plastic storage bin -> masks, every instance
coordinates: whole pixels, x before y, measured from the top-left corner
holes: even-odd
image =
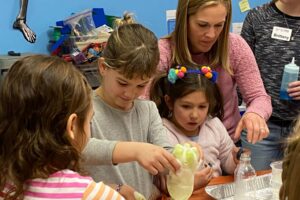
[[[93,89],[95,89],[100,86],[100,84],[98,70],[97,60],[91,63],[86,63],[78,65],[75,65],[83,74],[86,78],[89,83]]]
[[[34,55],[31,53],[25,53],[18,56],[1,55],[0,56],[0,85],[2,81],[3,81],[4,77],[8,71],[9,69],[14,63],[15,62],[23,57],[30,55]]]

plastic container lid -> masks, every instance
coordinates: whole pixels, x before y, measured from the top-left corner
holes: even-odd
[[[298,73],[299,71],[299,65],[298,67],[295,63],[295,59],[293,56],[292,61],[292,62],[286,65],[285,66],[285,71],[289,72],[290,73]]]

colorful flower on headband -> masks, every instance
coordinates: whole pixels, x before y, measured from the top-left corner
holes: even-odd
[[[168,75],[168,79],[170,83],[175,84],[176,80],[179,78],[183,78],[185,73],[187,72],[187,69],[183,66],[179,67],[181,68],[178,67],[177,69],[171,68],[169,71]]]
[[[210,80],[214,83],[216,82],[218,73],[216,71],[210,70],[212,69],[208,66],[203,66],[199,68],[201,69],[188,69],[187,71],[186,67],[182,66],[177,66],[175,69],[173,68],[170,69],[168,75],[168,79],[170,83],[175,84],[175,83],[178,78],[182,79],[185,75],[186,74],[190,73],[191,74],[200,74],[204,76]]]
[[[212,69],[208,66],[202,66],[201,69],[201,71],[203,75],[214,83],[216,82],[218,73],[216,71],[210,70]]]

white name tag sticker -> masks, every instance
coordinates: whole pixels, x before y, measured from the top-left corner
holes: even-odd
[[[273,29],[272,33],[271,38],[280,40],[289,41],[290,41],[292,33],[292,29],[280,27],[274,26]]]

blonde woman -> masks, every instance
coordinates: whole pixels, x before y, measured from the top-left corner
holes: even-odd
[[[240,36],[229,33],[231,18],[231,0],[178,0],[175,30],[168,36],[159,41],[160,56],[159,71],[167,71],[174,64],[203,65],[213,66],[215,70],[220,74],[217,82],[224,100],[224,116],[222,120],[231,138],[236,142],[239,140],[240,133],[243,129],[247,129],[247,137],[249,142],[254,143],[268,136],[269,132],[266,122],[272,111],[270,97],[266,94],[253,53],[247,44]],[[238,99],[236,89],[238,87],[247,105],[246,113],[241,117],[238,108]]]

